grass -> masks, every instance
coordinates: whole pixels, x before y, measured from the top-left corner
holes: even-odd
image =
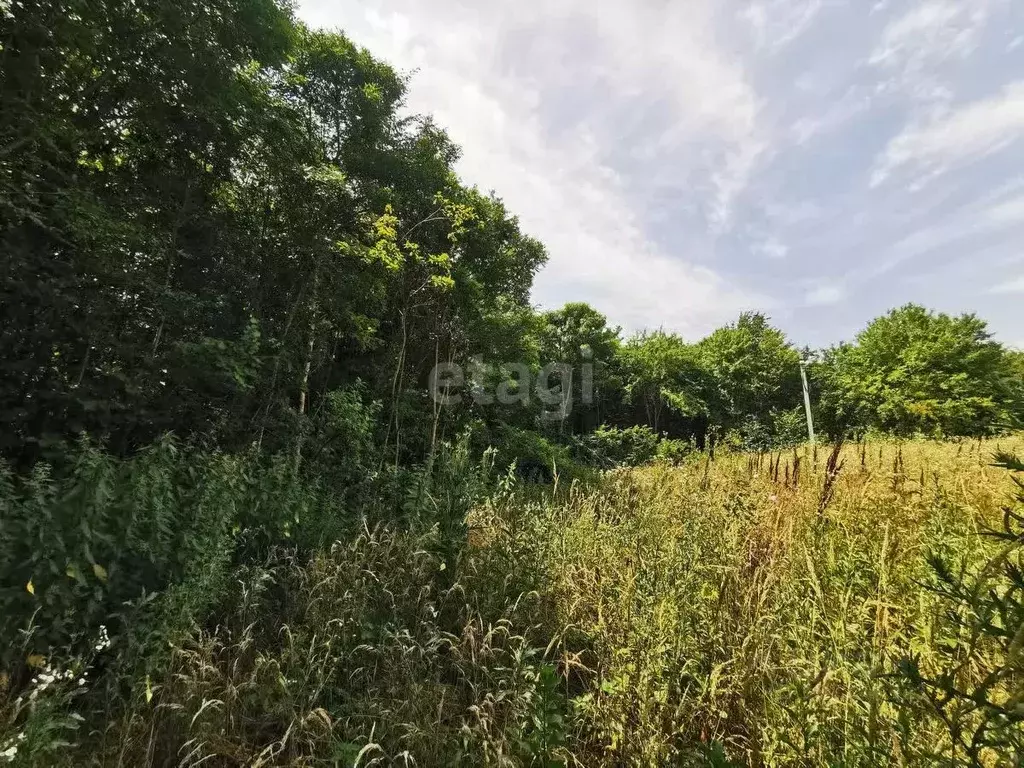
[[[60,680],[49,685],[32,719],[26,691],[0,708],[0,753],[22,732],[39,733],[41,720],[67,725],[61,739],[75,746],[48,752],[45,764],[134,766],[409,765],[761,765],[842,766],[967,764],[942,713],[895,674],[901,659],[913,656],[926,676],[940,673],[966,629],[951,620],[928,558],[939,554],[958,572],[977,573],[998,546],[979,533],[1000,526],[1013,485],[1007,471],[990,465],[997,450],[1024,453],[1024,438],[987,442],[874,442],[812,456],[804,449],[772,455],[695,455],[678,467],[665,464],[608,472],[596,483],[538,491],[505,480],[469,514],[469,543],[454,560],[439,530],[417,532],[367,527],[352,540],[302,558],[283,550],[235,567],[216,603],[152,663],[95,659],[62,663],[97,680],[82,693]],[[957,682],[967,690],[1005,658],[985,650],[965,656]],[[1019,756],[989,748],[977,758],[982,765],[1013,765]],[[26,747],[11,762],[41,764]]]
[[[597,490],[573,488],[564,500],[517,509],[517,499],[482,510],[475,521],[484,548],[522,553],[514,568],[541,575],[547,631],[559,631],[557,662],[575,711],[571,759],[581,764],[660,765],[714,758],[717,742],[736,763],[754,765],[825,765],[932,764],[951,752],[946,725],[924,711],[912,712],[891,675],[903,654],[917,655],[924,670],[941,665],[940,643],[948,641],[943,606],[924,585],[934,581],[927,557],[936,553],[969,571],[980,569],[994,551],[979,531],[999,525],[1012,485],[1006,471],[989,466],[996,449],[1020,451],[1020,439],[993,443],[877,443],[847,446],[836,457],[799,455],[702,457],[683,467],[658,466],[610,473]]]

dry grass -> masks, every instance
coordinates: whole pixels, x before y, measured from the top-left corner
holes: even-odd
[[[1012,484],[1006,472],[989,466],[996,450],[1022,451],[1020,437],[996,442],[849,444],[833,457],[792,452],[774,456],[721,456],[680,467],[658,466],[610,473],[597,490],[573,488],[562,502],[518,509],[518,499],[488,508],[475,523],[490,532],[488,549],[529,550],[522,567],[542,575],[548,628],[570,628],[559,635],[560,667],[577,713],[571,751],[578,764],[664,765],[716,759],[708,745],[719,741],[733,761],[753,765],[930,765],[947,747],[948,737],[941,722],[907,710],[890,675],[902,653],[921,654],[923,668],[936,664],[942,610],[922,583],[932,578],[925,555],[937,552],[976,571],[991,553],[980,529],[998,526]]]

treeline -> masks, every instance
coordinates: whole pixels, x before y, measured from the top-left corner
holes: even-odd
[[[439,442],[472,427],[479,447],[528,430],[565,445],[605,424],[622,430],[637,426],[700,446],[729,437],[751,447],[796,440],[803,434],[797,350],[764,317],[751,313],[693,345],[661,330],[626,339],[595,310],[581,303],[539,314],[528,303],[532,277],[546,260],[542,245],[525,235],[498,198],[461,185],[452,170],[459,150],[428,118],[403,115],[404,78],[338,33],[309,31],[273,0],[168,3],[72,0],[42,5],[12,4],[4,20],[0,140],[4,148],[0,195],[4,264],[0,289],[0,439],[4,456],[25,467],[75,435],[87,434],[118,455],[129,455],[167,431],[209,447],[289,453],[300,466],[312,455],[331,464],[351,450],[357,425],[399,465],[430,456]],[[847,429],[954,435],[986,434],[1012,424],[1021,414],[1021,357],[990,340],[980,319],[936,315],[908,306],[874,322],[854,343],[829,350],[811,372],[819,420],[833,435]],[[438,362],[465,362],[476,355],[485,362],[492,388],[520,386],[505,362],[536,371],[547,362],[593,367],[592,398],[583,398],[583,375],[571,382],[572,405],[559,419],[540,419],[542,403],[485,404],[466,397],[460,406],[440,408],[427,396],[428,377]]]

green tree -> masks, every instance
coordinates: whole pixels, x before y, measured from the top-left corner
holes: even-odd
[[[607,414],[608,407],[621,385],[614,374],[612,363],[620,348],[620,329],[609,327],[605,316],[585,303],[568,303],[563,308],[543,313],[540,350],[542,364],[555,362],[567,364],[572,370],[572,407],[570,428],[573,433],[589,432],[601,424],[602,413]]]
[[[696,345],[698,358],[710,387],[704,396],[709,405],[711,423],[725,431],[738,430],[746,441],[764,448],[778,436],[780,419],[787,421],[786,414],[800,405],[799,354],[780,330],[771,326],[764,315],[757,313],[743,313],[736,322],[715,331]]]
[[[850,428],[871,428],[902,435],[920,434],[956,436],[989,434],[1006,423],[1012,398],[1001,375],[1006,365],[1004,348],[992,339],[985,322],[972,314],[956,316],[932,312],[918,305],[908,304],[872,321],[854,342],[830,349],[819,371],[823,379],[821,409],[826,427],[834,434]]]
[[[620,357],[627,401],[642,405],[647,424],[656,432],[663,428],[666,414],[670,412],[686,416],[692,416],[707,412],[707,404],[704,399],[705,377],[695,348],[685,343],[679,336],[659,330],[634,336],[623,347]]]

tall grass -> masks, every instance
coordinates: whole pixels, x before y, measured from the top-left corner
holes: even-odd
[[[937,765],[954,754],[948,727],[927,705],[916,709],[894,677],[900,659],[912,653],[923,668],[936,673],[946,661],[940,643],[947,642],[946,603],[927,586],[936,579],[928,558],[939,556],[966,572],[980,570],[997,545],[978,533],[1000,524],[1012,485],[1005,471],[990,466],[996,448],[1020,449],[1018,440],[1001,443],[880,443],[848,446],[831,458],[800,455],[702,457],[683,467],[660,466],[609,473],[598,490],[574,488],[565,499],[518,510],[516,499],[481,510],[476,519],[482,548],[518,553],[517,569],[542,575],[549,633],[559,632],[557,662],[574,709],[570,741],[573,759],[583,765],[665,765],[728,758],[749,765]],[[989,672],[979,664],[962,683],[969,690]],[[1020,757],[988,751],[985,761],[1008,764]]]
[[[46,657],[56,681],[5,679],[10,692],[0,708],[0,754],[24,732],[22,743],[72,744],[44,752],[23,747],[12,759],[26,765],[583,765],[814,765],[1017,765],[1012,739],[989,739],[970,757],[959,735],[927,681],[947,680],[951,653],[958,654],[957,690],[973,692],[998,668],[998,684],[986,689],[1007,728],[1020,728],[1012,713],[1021,678],[1011,670],[1020,645],[1002,623],[1003,639],[975,652],[963,644],[971,638],[970,606],[952,606],[936,561],[963,584],[992,583],[991,557],[1007,543],[981,533],[1002,526],[1013,486],[1007,471],[990,465],[997,450],[1022,453],[1024,442],[866,443],[813,453],[693,455],[680,464],[610,471],[592,484],[523,489],[510,475],[488,485],[464,451],[455,450],[402,480],[402,526],[367,523],[329,548],[313,532],[271,536],[259,547],[234,548],[222,567],[185,571],[155,598],[140,627],[162,626],[152,616],[175,617],[176,633],[157,632],[160,648],[127,630],[70,658]],[[284,527],[298,502],[284,494],[263,509]],[[300,534],[311,544],[297,548],[290,537]],[[89,680],[81,691],[68,674]],[[24,642],[12,656],[33,652]]]

